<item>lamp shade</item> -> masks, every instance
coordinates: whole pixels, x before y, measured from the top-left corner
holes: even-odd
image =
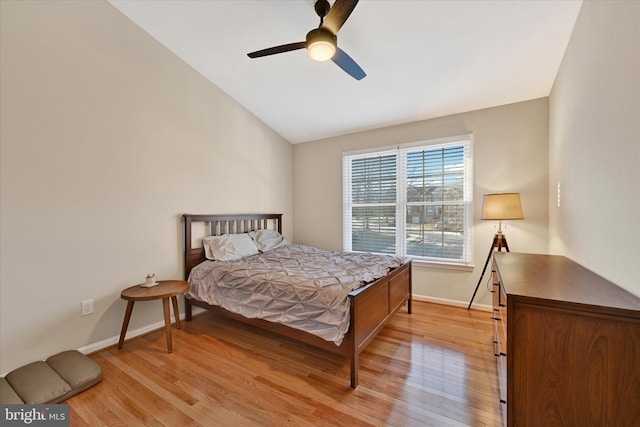
[[[519,193],[497,193],[484,195],[482,214],[481,219],[486,220],[520,220],[524,219]]]

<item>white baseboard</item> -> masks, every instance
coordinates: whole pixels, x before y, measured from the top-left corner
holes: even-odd
[[[76,349],[83,354],[88,354],[96,352],[113,345],[117,344],[119,341],[119,335],[107,338],[107,339]],[[128,330],[125,338],[130,339],[165,327],[165,322],[164,320],[133,330]],[[185,317],[184,312],[180,316],[181,321],[184,321]]]
[[[119,340],[119,336],[114,336],[104,340],[76,349],[84,354],[88,354],[96,352],[113,345],[117,344]],[[414,300],[466,308],[468,303],[456,300],[446,299],[414,294],[412,297]],[[160,321],[134,330],[127,331],[126,338],[130,339],[165,327],[164,321]],[[473,304],[472,309],[491,312],[493,307],[481,304]],[[194,307],[194,314],[204,310]],[[181,322],[186,318],[183,312],[180,316]]]
[[[428,296],[412,294],[412,299],[419,301],[423,301],[433,303],[446,305],[458,307],[467,308],[468,306],[468,302],[465,302],[456,300],[446,299]],[[474,303],[472,306],[472,309],[483,311],[491,312],[493,308],[489,305],[479,304]]]
[[[98,342],[87,345],[76,349],[83,354],[90,354],[99,351],[116,344],[119,342],[119,334],[118,336],[114,336]],[[164,320],[133,330],[128,330],[125,338],[130,339],[165,327],[165,322]],[[183,312],[180,316],[181,321],[185,321],[185,315]],[[0,373],[0,377],[4,377],[8,372]],[[194,307],[194,314],[198,314],[197,307]],[[198,310],[205,311],[200,309]]]

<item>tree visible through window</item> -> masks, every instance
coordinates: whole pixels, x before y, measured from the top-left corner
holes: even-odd
[[[471,244],[470,237],[472,188],[471,136],[408,145],[385,151],[353,154],[346,153],[343,158],[344,206],[344,250],[363,251],[394,254],[443,262],[471,263]]]

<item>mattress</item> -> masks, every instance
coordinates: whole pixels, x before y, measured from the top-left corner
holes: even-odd
[[[401,265],[404,260],[394,256],[376,254],[326,251],[304,245],[290,244],[258,254],[232,261],[206,261],[193,268],[189,276],[190,289],[187,294],[191,298],[224,308],[248,318],[258,318],[283,324],[292,328],[299,329],[340,345],[349,327],[349,292],[386,275],[391,270]]]

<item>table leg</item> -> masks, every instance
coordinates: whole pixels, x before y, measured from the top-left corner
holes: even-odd
[[[122,349],[123,345],[126,333],[132,312],[134,304],[134,302],[136,301],[130,300],[128,302],[122,327],[119,341],[117,349]]]
[[[168,352],[170,353],[172,352],[172,348],[171,325],[171,318],[170,311],[169,298],[163,298],[163,303],[165,323],[166,337]]]
[[[179,310],[177,296],[173,296],[172,298],[174,317],[175,315],[175,321],[177,329],[181,328],[179,316]]]

